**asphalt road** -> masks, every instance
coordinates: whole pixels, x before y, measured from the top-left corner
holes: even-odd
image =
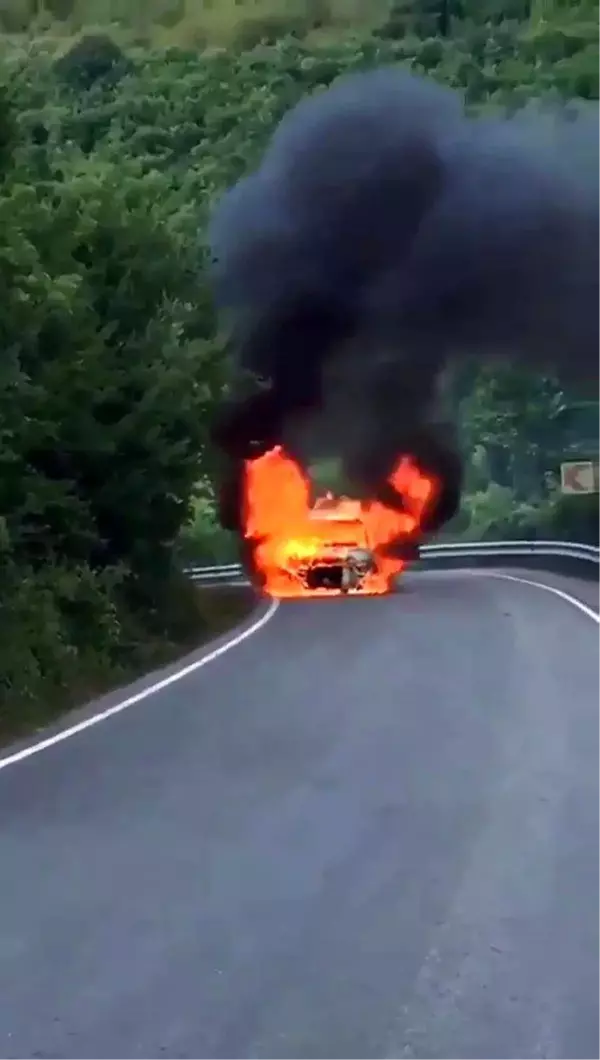
[[[0,1055],[4,1058],[472,1058],[598,1058],[598,628],[594,620],[547,592],[513,582],[449,572],[408,578],[396,598],[285,603],[262,630],[204,668],[101,724],[0,771]]]

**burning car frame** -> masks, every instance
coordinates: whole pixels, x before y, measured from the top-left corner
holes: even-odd
[[[280,569],[288,574],[295,588],[299,587],[303,594],[359,593],[367,590],[369,579],[377,569],[376,559],[371,546],[360,503],[343,497],[338,499],[331,497],[319,499],[308,513],[307,535],[282,542],[280,548]]]
[[[402,509],[388,507],[380,501],[325,497],[312,504],[310,480],[302,468],[279,444],[255,458],[245,460],[239,468],[233,494],[221,499],[222,522],[230,529],[236,529],[242,540],[243,559],[253,581],[266,595],[281,598],[312,597],[338,595],[381,595],[392,590],[397,577],[417,554],[422,521],[438,493],[438,483],[432,475],[424,473],[409,456],[400,458],[389,480],[395,495],[402,498]],[[228,506],[230,517],[222,510]]]

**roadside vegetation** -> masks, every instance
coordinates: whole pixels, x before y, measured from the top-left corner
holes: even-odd
[[[254,163],[276,122],[303,94],[323,88],[345,71],[398,61],[462,89],[473,106],[519,106],[534,94],[598,99],[598,4],[592,0],[501,0],[483,5],[475,0],[300,0],[296,2],[211,0],[3,0],[0,9],[0,512],[0,737],[45,720],[54,712],[166,660],[247,611],[248,598],[198,594],[179,572],[183,563],[235,559],[235,542],[216,525],[212,484],[216,470],[206,436],[212,408],[226,379],[226,365],[204,276],[206,219],[215,198]],[[575,408],[558,381],[531,379],[513,369],[456,379],[453,392],[470,461],[468,496],[453,532],[473,536],[553,535],[598,540],[598,499],[561,498],[555,482],[564,456],[589,456],[598,439],[597,404]],[[329,481],[336,468],[315,469]]]

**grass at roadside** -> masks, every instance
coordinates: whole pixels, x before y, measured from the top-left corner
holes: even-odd
[[[93,668],[86,668],[86,681],[57,690],[44,701],[14,702],[0,716],[0,745],[5,745],[11,741],[31,735],[69,711],[81,706],[93,699],[126,685],[152,671],[174,662],[179,658],[226,632],[248,617],[256,605],[256,597],[252,589],[246,586],[197,589],[197,622],[190,625],[184,636],[177,640],[160,638],[147,642],[134,653],[136,661],[110,671],[100,668],[94,673]]]

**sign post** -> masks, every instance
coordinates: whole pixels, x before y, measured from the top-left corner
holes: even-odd
[[[590,460],[562,462],[560,470],[561,474],[561,493],[566,494],[592,494],[598,492],[599,487],[598,464]]]

